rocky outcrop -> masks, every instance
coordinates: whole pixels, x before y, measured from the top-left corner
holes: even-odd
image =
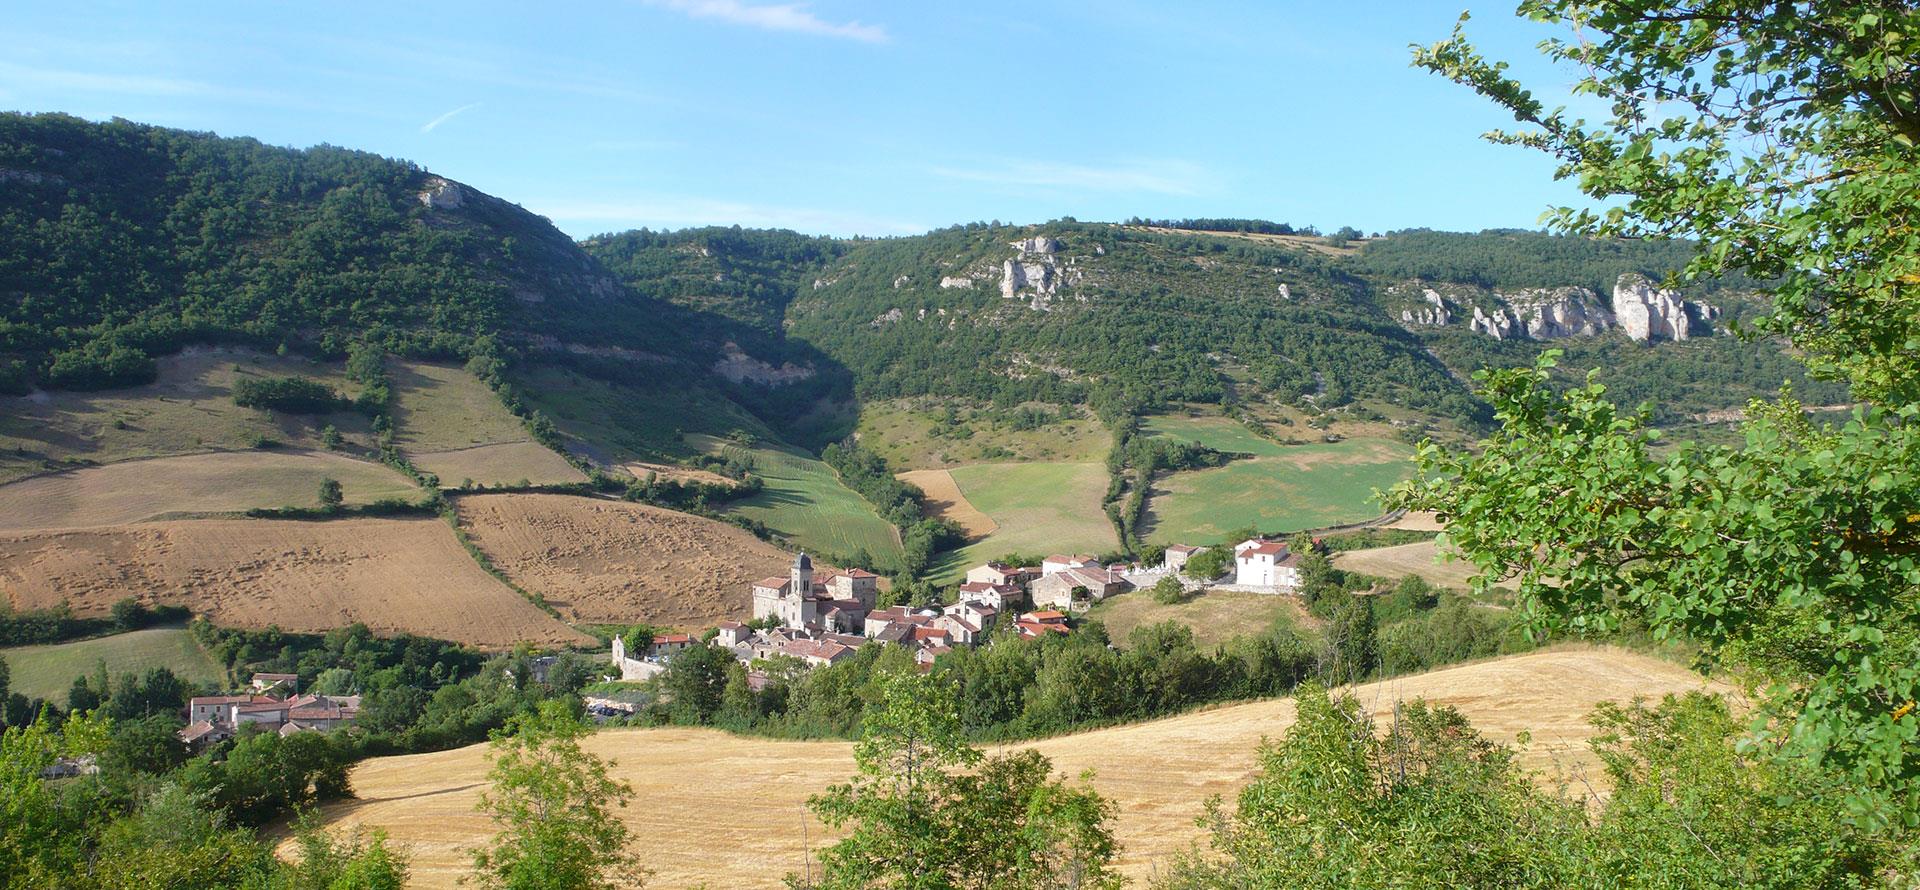
[[[897,290],[903,288],[911,281],[910,276],[902,275],[895,278],[892,283],[892,287]]]
[[[751,356],[744,352],[736,343],[730,341],[723,344],[722,357],[711,366],[714,373],[734,383],[752,383],[771,386],[777,386],[811,378],[816,372],[813,368],[796,365],[790,362],[777,366]]]
[[[1058,240],[1044,235],[1010,243],[1020,252],[1015,258],[1004,261],[1001,270],[1000,291],[1004,299],[1015,299],[1023,295],[1030,296],[1029,308],[1040,311],[1050,311],[1052,302],[1059,296],[1062,287],[1075,285],[1081,282],[1083,275],[1071,258],[1062,263],[1060,253],[1063,244]]]
[[[1632,339],[1643,342],[1665,339],[1680,341],[1709,334],[1719,314],[1718,308],[1702,302],[1684,300],[1676,291],[1659,288],[1643,276],[1628,273],[1617,280],[1613,295],[1613,312],[1624,332]]]
[[[939,282],[939,287],[943,289],[971,289],[976,282],[973,278],[961,276],[943,276]]]
[[[1400,319],[1403,323],[1437,327],[1442,327],[1451,323],[1452,313],[1445,299],[1438,293],[1430,288],[1425,288],[1421,293],[1427,305],[1402,309]]]
[[[418,194],[418,200],[429,209],[455,209],[463,206],[465,199],[465,192],[458,184],[440,177],[432,177],[427,180],[425,187]]]

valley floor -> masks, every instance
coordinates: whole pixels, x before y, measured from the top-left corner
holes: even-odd
[[[588,750],[617,761],[612,774],[634,785],[636,794],[621,816],[634,831],[643,860],[655,870],[650,886],[780,887],[782,875],[806,869],[809,853],[830,839],[805,810],[806,798],[853,774],[851,744],[837,741],[798,742],[750,738],[695,727],[604,731],[589,738]],[[1095,787],[1116,802],[1122,870],[1141,882],[1202,836],[1195,822],[1210,795],[1231,800],[1253,773],[1260,741],[1280,735],[1293,720],[1293,701],[1277,699],[1229,706],[1143,723],[1080,733],[1026,744],[1052,758],[1056,770],[1071,777],[1093,769]],[[1585,745],[1593,732],[1585,719],[1596,703],[1708,688],[1728,691],[1677,665],[1615,648],[1563,647],[1363,685],[1351,691],[1377,718],[1390,713],[1396,701],[1420,698],[1458,708],[1491,738],[1510,743],[1521,730],[1532,734],[1519,759],[1549,779],[1555,769],[1595,783],[1600,769]],[[351,774],[357,799],[324,807],[323,816],[336,826],[382,827],[413,856],[413,887],[452,889],[469,864],[466,849],[486,840],[493,828],[474,807],[486,787],[487,747],[480,745],[445,752],[368,760]]]

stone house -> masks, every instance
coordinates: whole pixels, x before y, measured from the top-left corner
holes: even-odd
[[[1288,545],[1282,542],[1250,539],[1235,546],[1236,585],[1277,589],[1293,589],[1299,586],[1298,556],[1289,552]]]
[[[1096,602],[1113,595],[1131,590],[1133,586],[1120,572],[1098,567],[1076,567],[1046,575],[1031,584],[1030,595],[1034,607],[1044,609],[1070,609],[1074,603],[1076,589],[1083,589],[1086,601]]]

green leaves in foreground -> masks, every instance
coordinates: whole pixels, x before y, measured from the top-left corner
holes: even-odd
[[[1758,728],[1788,757],[1801,758],[1848,777],[1856,811],[1873,820],[1920,821],[1920,717],[1905,705],[1920,695],[1920,446],[1919,409],[1862,409],[1839,428],[1812,426],[1792,400],[1752,406],[1744,447],[1683,447],[1661,458],[1641,415],[1621,415],[1596,382],[1562,394],[1547,387],[1551,354],[1535,368],[1493,372],[1482,379],[1502,426],[1477,455],[1450,453],[1428,443],[1418,454],[1424,475],[1392,493],[1394,506],[1436,511],[1448,527],[1446,542],[1481,570],[1477,585],[1512,579],[1525,617],[1536,627],[1602,633],[1629,619],[1645,623],[1656,637],[1688,637],[1725,664],[1746,668],[1766,687]]]

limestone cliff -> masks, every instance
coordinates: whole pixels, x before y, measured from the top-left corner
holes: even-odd
[[[1634,340],[1646,342],[1662,339],[1681,341],[1711,333],[1713,321],[1720,315],[1718,308],[1703,302],[1685,300],[1675,291],[1659,288],[1642,276],[1629,273],[1620,277],[1615,286],[1612,301],[1613,311],[1625,333]]]

